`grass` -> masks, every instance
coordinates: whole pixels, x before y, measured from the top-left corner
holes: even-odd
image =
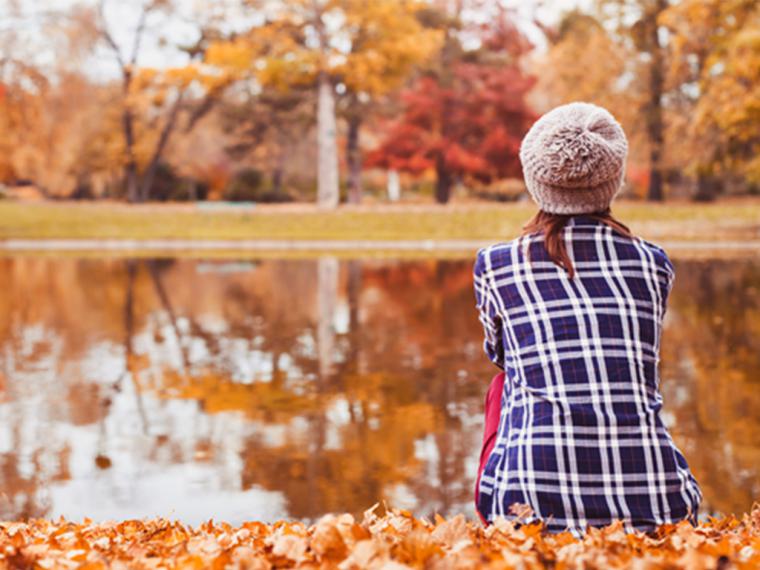
[[[252,239],[297,240],[472,240],[497,241],[514,237],[536,208],[530,204],[453,204],[445,207],[412,205],[369,207],[343,207],[333,211],[324,211],[309,205],[218,207],[183,205],[147,205],[131,206],[113,203],[96,203],[92,204],[0,202],[0,239],[135,239],[233,240]],[[615,206],[615,214],[640,235],[649,239],[675,241],[713,241],[760,240],[760,200],[731,200],[712,204],[621,202]]]

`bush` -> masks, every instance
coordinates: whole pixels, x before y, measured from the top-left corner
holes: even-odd
[[[247,168],[240,171],[231,179],[224,192],[223,196],[225,200],[233,202],[259,202],[266,203],[289,202],[293,200],[291,195],[282,191],[276,191],[266,186],[264,182],[264,175],[260,170],[253,168]]]
[[[170,165],[166,163],[162,163],[158,165],[148,199],[159,201],[185,201],[206,200],[208,192],[208,185],[195,179],[178,176]]]
[[[95,195],[92,186],[89,182],[79,182],[68,197],[69,199],[74,200],[95,200]]]
[[[486,200],[501,202],[509,202],[516,201],[523,197],[525,193],[525,187],[523,181],[513,178],[508,179],[498,180],[489,184],[474,188],[472,192],[475,197]]]

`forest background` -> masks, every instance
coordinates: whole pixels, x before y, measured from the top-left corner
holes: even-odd
[[[607,106],[623,124],[631,142],[625,196],[656,201],[673,198],[703,200],[760,192],[760,5],[750,0],[605,0],[593,2],[512,3],[483,0],[265,0],[193,2],[189,0],[98,1],[69,2],[4,0],[0,25],[0,195],[10,198],[145,201],[317,202],[329,208],[343,202],[486,200],[511,201],[523,196],[518,153],[520,140],[535,118],[550,107],[576,99]]]

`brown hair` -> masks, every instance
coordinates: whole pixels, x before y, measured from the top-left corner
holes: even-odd
[[[553,214],[540,210],[523,228],[523,236],[534,233],[541,233],[544,237],[545,248],[551,260],[556,264],[566,270],[570,279],[574,277],[575,271],[568,253],[564,237],[564,229],[567,223],[574,215]],[[627,226],[613,217],[609,209],[603,212],[584,214],[584,216],[600,221],[625,237],[633,238],[633,234]]]

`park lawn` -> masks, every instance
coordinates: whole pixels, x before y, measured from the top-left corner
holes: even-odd
[[[528,218],[536,211],[530,203],[508,204],[464,203],[447,205],[345,206],[333,211],[322,210],[310,205],[252,206],[147,204],[134,206],[118,203],[75,203],[55,202],[29,203],[0,201],[0,239],[134,239],[228,240],[259,239],[284,240],[472,240],[497,241],[514,237]],[[731,241],[760,239],[760,199],[743,199],[704,204],[681,202],[654,204],[643,202],[621,202],[615,205],[614,213],[638,234],[650,239],[674,241]]]

